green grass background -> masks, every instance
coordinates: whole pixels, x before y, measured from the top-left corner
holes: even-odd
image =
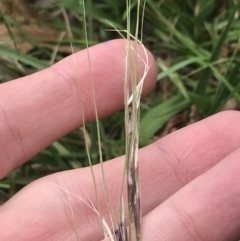
[[[240,1],[228,0],[210,0],[206,1],[198,0],[147,0],[146,4],[143,34],[143,42],[147,48],[151,50],[156,59],[158,70],[157,84],[153,92],[142,102],[140,144],[144,146],[173,131],[220,111],[224,109],[238,109],[240,101]],[[35,72],[50,65],[51,59],[57,62],[66,55],[60,52],[55,54],[52,48],[44,47],[44,43],[63,46],[69,46],[70,42],[77,48],[85,48],[85,40],[82,15],[82,8],[79,0],[48,1],[52,4],[38,4],[45,1],[26,1],[22,3],[29,7],[31,11],[35,11],[43,18],[48,17],[46,23],[40,22],[51,28],[66,31],[66,22],[61,14],[55,15],[58,10],[66,10],[70,23],[72,36],[58,42],[44,40],[44,42],[29,35],[15,17],[1,10],[0,21],[7,27],[9,36],[14,41],[16,37],[12,29],[18,29],[25,41],[30,43],[34,47],[28,52],[21,52],[16,46],[11,48],[0,40],[0,81],[3,82]],[[88,162],[81,132],[76,130],[50,146],[22,166],[0,181],[0,202],[2,203],[27,184],[43,176],[59,171],[86,166]],[[91,45],[119,37],[116,32],[106,30],[111,28],[106,19],[112,23],[119,29],[126,29],[126,10],[125,1],[113,0],[86,0],[89,41]],[[103,144],[103,152],[105,160],[124,154],[124,137],[123,112],[120,111],[112,116],[101,121],[100,125]],[[98,152],[96,130],[95,124],[89,124],[87,128],[92,144],[90,149],[94,164],[98,162]],[[138,1],[132,1],[132,29],[135,25],[135,6]]]

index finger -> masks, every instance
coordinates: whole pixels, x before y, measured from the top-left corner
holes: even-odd
[[[51,67],[35,74],[4,84],[0,86],[0,151],[1,155],[0,160],[0,179],[9,172],[26,161],[53,142],[66,134],[82,125],[81,106],[79,95],[79,79],[86,122],[94,121],[95,117],[93,109],[93,102],[89,71],[87,51],[83,50],[75,54],[76,64],[75,66],[73,56],[68,57]],[[91,58],[92,71],[92,75],[95,82],[96,95],[96,99],[98,107],[98,114],[100,118],[107,116],[123,107],[123,85],[125,61],[125,40],[117,40],[97,45],[89,49]],[[156,69],[153,63],[147,77],[143,93],[145,95],[151,90],[154,85],[156,77]],[[143,67],[143,63],[138,63],[138,72],[140,73]],[[148,52],[149,62],[154,63],[152,55]],[[143,52],[139,47],[139,54],[143,56]]]

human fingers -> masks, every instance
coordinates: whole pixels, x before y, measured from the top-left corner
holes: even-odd
[[[240,113],[231,111],[220,113],[202,121],[175,132],[153,144],[140,150],[139,154],[140,162],[140,171],[141,191],[143,214],[145,215],[159,205],[189,182],[215,165],[225,157],[235,150],[240,147],[240,127],[238,124]],[[50,240],[66,240],[67,237],[74,239],[76,233],[72,225],[72,222],[76,224],[79,231],[80,240],[99,240],[102,236],[102,232],[98,217],[86,204],[91,202],[97,207],[92,179],[91,170],[87,169],[76,170],[55,174],[40,180],[30,185],[21,191],[1,208],[0,223],[5,223],[3,228],[6,241],[10,236],[18,238],[20,233],[22,240],[41,240],[41,236],[51,234]],[[124,165],[124,159],[121,157],[105,163],[105,168],[108,188],[112,200],[113,208],[117,213],[120,186],[121,182],[121,171]],[[99,166],[94,166],[98,186],[100,202],[103,204],[103,214],[108,220],[108,213],[101,174],[101,170]],[[71,194],[71,207],[67,197],[66,190],[83,199],[86,203],[83,202]],[[21,225],[13,225],[17,217],[22,219]],[[71,209],[72,208],[74,215],[74,221],[71,221]],[[27,228],[30,223],[34,231]],[[55,216],[59,214],[60,212],[61,217]]]
[[[169,241],[173,240],[186,241],[190,240],[213,241],[235,241],[240,239],[240,188],[240,181],[239,177],[240,165],[239,159],[240,153],[240,147],[209,170],[195,179],[176,193],[162,204],[153,210],[144,217],[142,221],[143,232],[142,239],[144,241],[150,240],[155,241]]]
[[[4,177],[9,172],[26,161],[53,142],[66,134],[82,125],[82,117],[81,104],[82,104],[86,122],[91,122],[95,120],[95,115],[93,105],[93,100],[87,51],[84,50],[66,58],[58,63],[47,69],[29,76],[0,85],[0,151],[1,155],[0,160],[0,178]],[[116,40],[97,45],[89,49],[92,73],[92,79],[94,80],[98,113],[99,117],[102,118],[118,110],[123,107],[125,52],[125,40]],[[144,95],[150,92],[154,85],[156,77],[156,69],[152,55],[148,51],[148,56],[151,67],[147,76],[143,92]],[[138,69],[138,75],[142,74],[144,66],[142,61],[139,60]],[[145,59],[143,49],[139,47],[138,52]]]
[[[153,143],[146,151],[143,148],[140,163],[140,180],[143,176],[144,183],[141,188],[142,196],[148,197],[147,204],[143,203],[146,207],[145,211],[147,212],[156,206],[156,200],[161,202],[165,200],[185,185],[215,165],[225,157],[240,147],[240,128],[239,124],[240,115],[240,111],[225,111],[214,115],[201,121],[181,129]]]

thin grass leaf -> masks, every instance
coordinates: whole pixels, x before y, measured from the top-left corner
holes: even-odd
[[[60,156],[65,156],[65,157],[67,156],[71,156],[71,154],[69,150],[65,147],[58,141],[54,142],[52,145],[58,152]]]
[[[225,28],[220,37],[218,42],[213,51],[209,61],[210,63],[215,61],[219,58],[221,51],[223,45],[226,39],[228,33],[230,29],[232,22],[233,22],[236,11],[236,9],[234,9],[230,14],[230,15],[227,26]],[[206,90],[207,84],[212,74],[212,72],[211,68],[207,68],[204,72],[200,80],[196,90],[196,93],[200,94],[204,94],[205,90]]]
[[[218,87],[215,95],[214,96],[210,110],[209,109],[208,115],[210,115],[217,112],[221,110],[231,95],[230,91],[228,90],[224,84],[225,83],[220,83],[219,87]],[[236,49],[235,49],[230,61],[229,66],[235,66],[232,68],[228,68],[231,69],[227,71],[226,78],[233,87],[236,87],[240,80],[239,79],[240,62],[235,62],[234,64],[234,60],[236,59],[237,54],[239,51],[238,49],[240,45],[240,40],[239,38],[238,44]]]
[[[94,111],[96,120],[97,134],[98,145],[99,155],[99,160],[101,168],[102,178],[103,178],[104,190],[107,201],[110,217],[113,229],[115,230],[117,226],[112,206],[109,195],[107,186],[106,181],[103,164],[103,157],[101,144],[101,140],[100,127],[97,109],[97,103],[96,99],[94,82],[90,55],[88,43],[88,36],[86,22],[85,2],[84,0],[82,1],[83,11],[84,27],[86,43],[88,59],[89,72],[89,76],[91,83],[92,94],[94,106]],[[99,209],[101,225],[104,227],[103,218],[100,216],[102,215],[100,210]],[[92,172],[93,177],[94,177],[94,173]],[[92,163],[90,161],[90,163],[92,167]],[[100,207],[98,204],[98,208],[100,209]]]
[[[21,53],[14,50],[5,46],[1,45],[0,46],[0,54],[4,55],[18,61],[23,62],[23,63],[35,68],[39,70],[44,69],[48,67],[48,64],[33,57],[27,54]]]
[[[158,8],[155,7],[155,5],[152,0],[149,0],[148,3],[149,8],[151,8],[160,23],[164,24],[165,26],[171,34],[173,34],[189,51],[193,53],[197,56],[201,57],[204,55],[205,55],[197,45],[188,37],[183,34],[179,31],[163,16],[159,10],[158,12]]]
[[[36,47],[41,50],[41,52],[48,55],[48,51],[40,45],[38,41],[33,38],[15,19],[10,16],[6,14],[4,14],[4,20],[6,23],[8,30],[11,34],[12,36],[11,38],[13,39],[15,48],[18,53],[18,49],[15,41],[14,40],[12,32],[10,28],[10,25],[14,26],[21,35],[23,36],[24,40],[28,42],[35,47]]]
[[[5,16],[2,12],[1,10],[0,12],[0,17],[2,17],[4,23],[7,29],[11,39],[13,41],[14,45],[14,47],[17,53],[19,52],[18,48],[17,47],[16,42],[15,40],[12,32],[8,22]]]
[[[199,112],[204,113],[204,114],[208,112],[210,107],[211,107],[211,100],[212,100],[211,96],[205,96],[198,94],[194,92],[189,92],[189,95],[191,99],[192,103],[193,104],[197,106]]]
[[[141,138],[152,138],[154,134],[158,131],[166,124],[168,120],[178,113],[189,107],[191,103],[190,100],[186,100],[182,95],[179,94],[172,97],[168,100],[150,109],[142,118],[140,128]],[[151,123],[151,125],[148,124]]]
[[[199,63],[199,58],[197,57],[192,56],[188,56],[188,58],[178,62],[174,65],[169,67],[162,71],[158,74],[157,79],[160,80],[167,76],[168,76],[173,73],[176,72],[181,69],[188,66],[189,65],[195,63]]]
[[[190,98],[188,94],[188,92],[185,87],[182,81],[181,80],[180,76],[176,73],[169,73],[168,75],[171,80],[174,84],[179,90],[186,99],[189,100]],[[166,67],[162,61],[158,60],[157,63],[158,66],[165,72],[166,72],[170,69]]]
[[[51,145],[49,148],[49,150],[54,158],[57,162],[59,166],[62,170],[69,170],[70,168],[67,164],[63,159],[59,152],[58,153],[59,147],[58,149],[54,148],[56,147],[56,142],[55,145]]]
[[[235,88],[232,85],[217,69],[212,66],[211,68],[215,77],[221,82],[223,83],[228,90],[234,97],[239,103],[240,101],[240,94],[236,92]]]
[[[10,184],[8,183],[0,183],[0,188],[5,189],[10,189]]]
[[[93,39],[94,30],[93,25],[93,5],[92,0],[87,0],[86,3],[86,8],[88,20],[88,40],[92,41]]]

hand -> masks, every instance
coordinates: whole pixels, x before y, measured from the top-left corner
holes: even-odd
[[[142,204],[143,208],[142,231],[142,241],[203,240],[209,241],[234,240],[240,237],[240,180],[239,176],[240,164],[239,160],[240,150],[240,128],[239,123],[240,113],[231,111],[221,113],[175,132],[140,150],[139,154]],[[12,170],[29,159],[51,143],[69,132],[81,126],[81,112],[80,108],[78,76],[81,84],[85,115],[87,122],[94,121],[93,105],[90,86],[86,51],[82,51],[76,54],[77,68],[73,63],[72,56],[39,73],[0,85],[0,114],[1,118],[0,129],[0,179]],[[79,240],[89,240],[94,241],[101,240],[103,236],[98,217],[87,205],[91,203],[96,206],[95,196],[90,168],[84,168],[54,174],[40,179],[32,183],[20,191],[0,208],[0,236],[2,241],[40,241],[47,240],[56,241],[76,240],[76,232]],[[123,41],[117,40],[98,45],[91,49],[91,59],[94,75],[99,116],[104,117],[123,107],[123,88],[124,60],[125,50]],[[117,212],[120,184],[124,161],[123,156],[105,163],[107,182],[115,211]],[[104,217],[108,217],[101,176],[100,167],[96,165],[95,169],[100,197]],[[144,96],[152,89],[156,75],[154,63],[148,75],[144,89]],[[149,52],[150,63],[155,62]]]

